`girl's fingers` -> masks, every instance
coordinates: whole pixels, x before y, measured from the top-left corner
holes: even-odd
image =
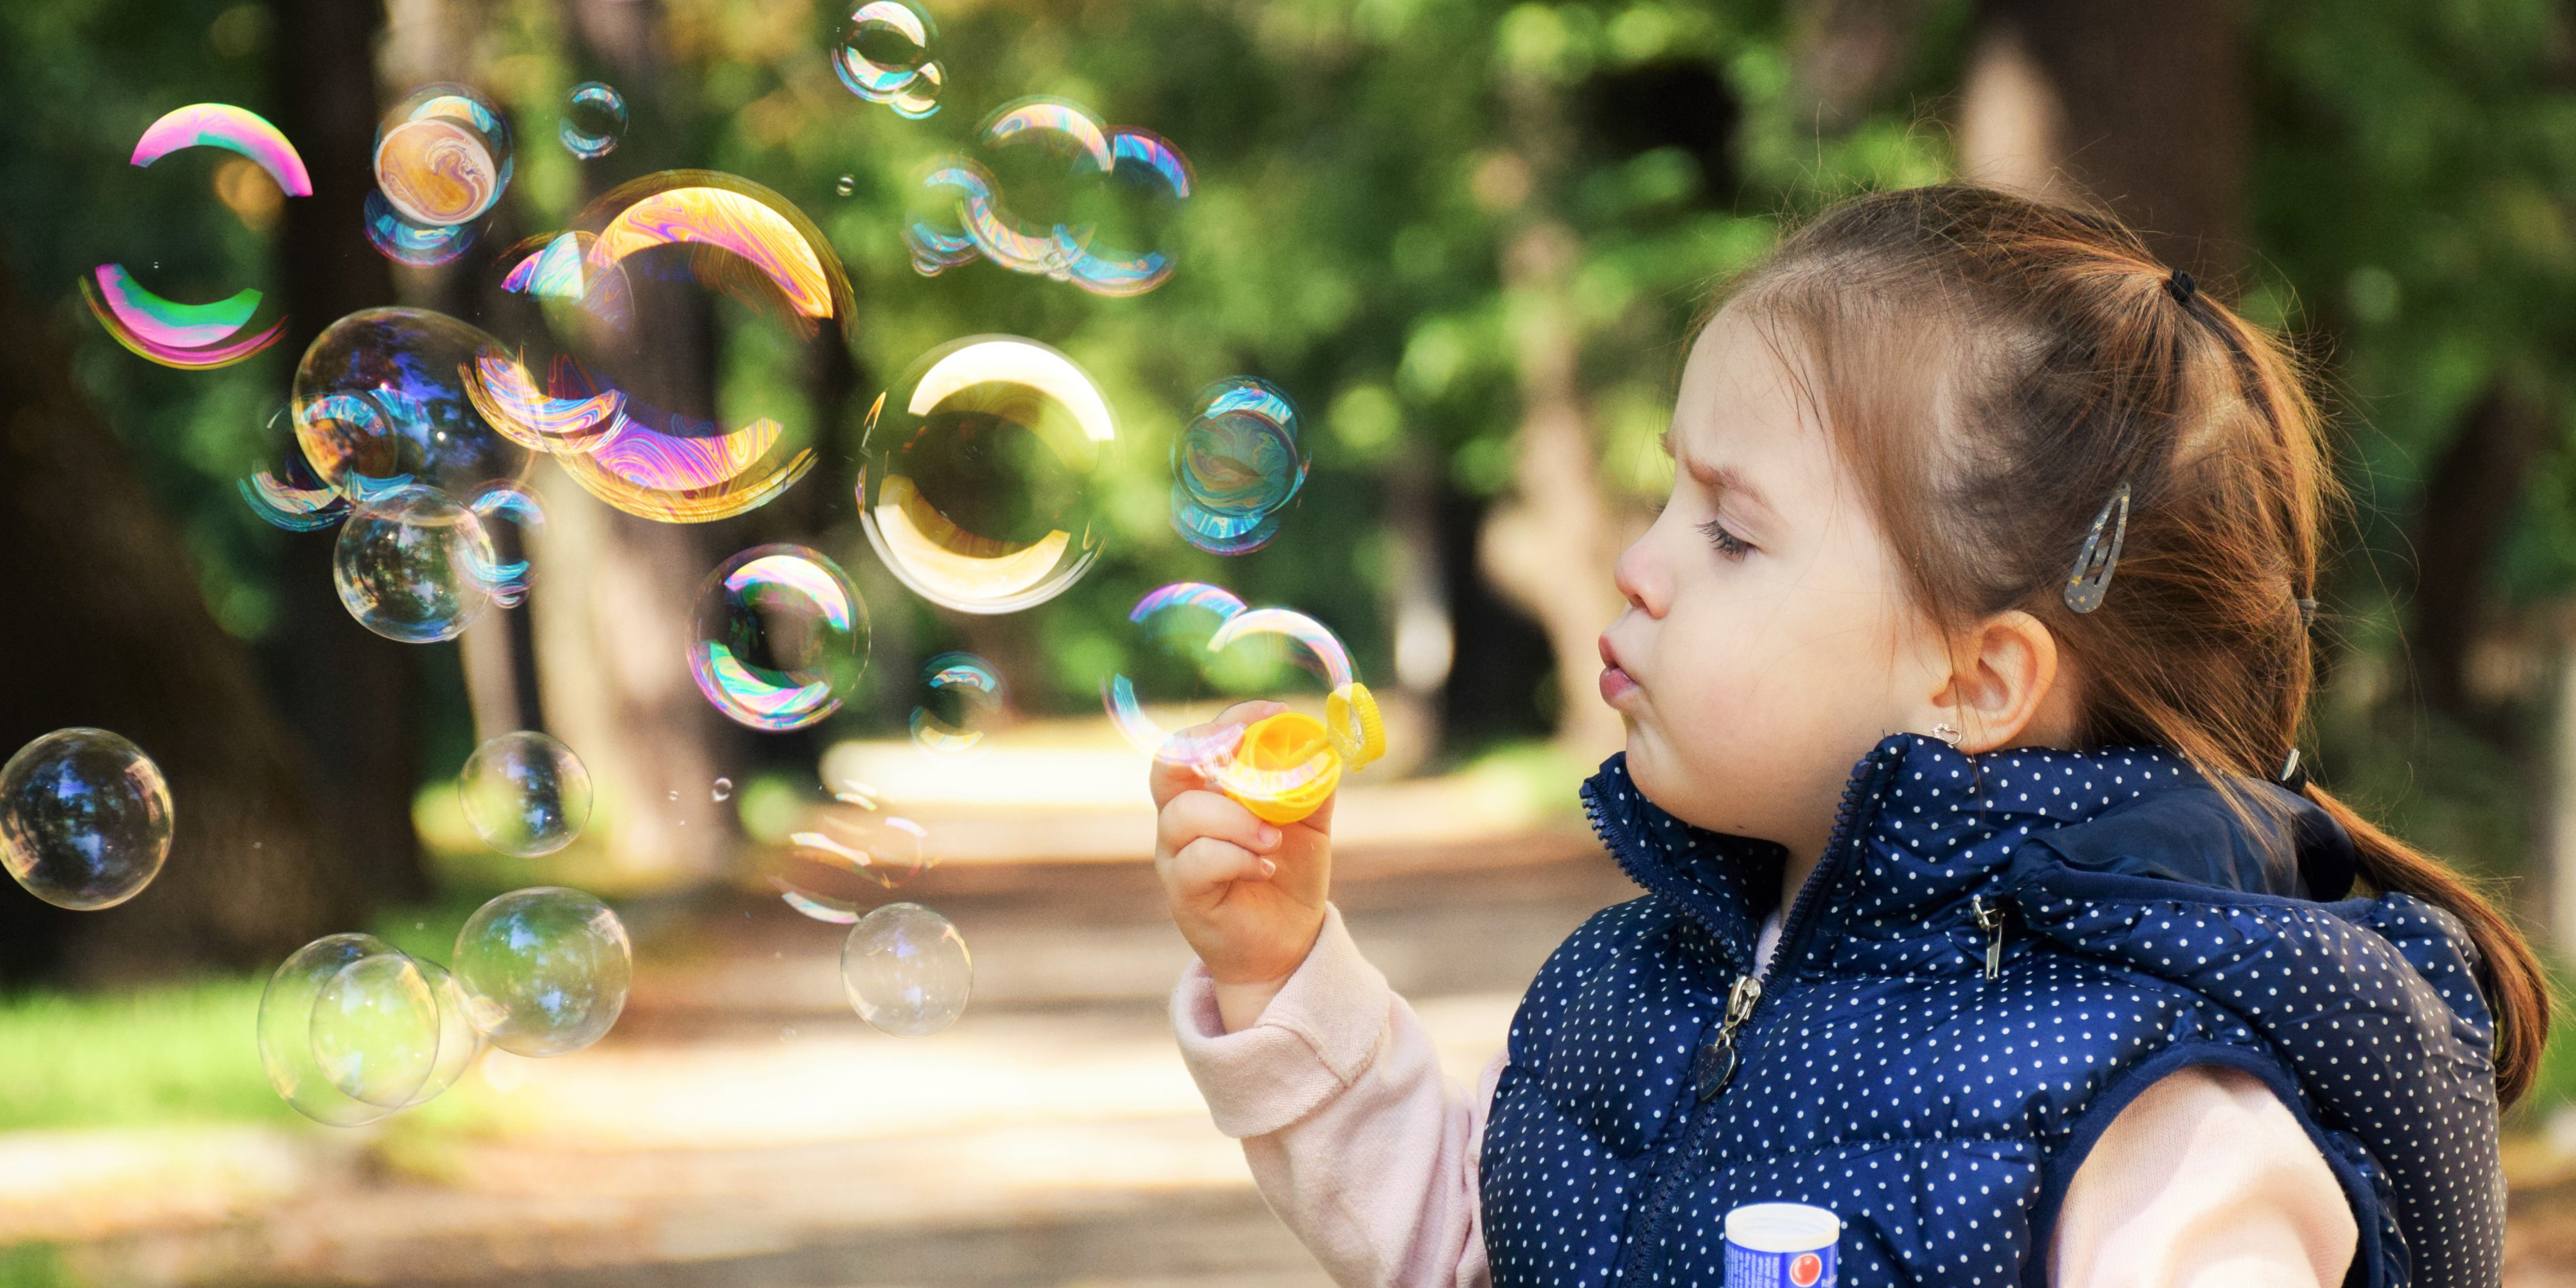
[[[1280,829],[1259,819],[1242,805],[1220,793],[1192,789],[1170,798],[1158,815],[1157,852],[1173,855],[1200,838],[1220,839],[1248,852],[1269,852],[1278,846],[1282,837]]]
[[[1180,793],[1204,786],[1206,779],[1199,766],[1184,758],[1174,758],[1158,753],[1154,758],[1149,780],[1152,797],[1159,808]],[[1288,709],[1284,704],[1268,701],[1250,701],[1232,706],[1209,722],[1183,730],[1173,736],[1173,742],[1185,746],[1196,744],[1229,725],[1245,725]]]
[[[1233,882],[1266,878],[1276,867],[1271,861],[1225,840],[1203,836],[1191,841],[1174,854],[1170,864],[1169,877],[1176,889],[1186,892],[1200,892]]]

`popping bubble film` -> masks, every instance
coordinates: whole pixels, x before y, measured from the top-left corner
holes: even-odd
[[[919,904],[894,902],[857,920],[844,944],[841,967],[845,992],[855,1011],[875,1029],[896,1037],[926,1037],[948,1028],[964,1010],[972,993],[972,960],[964,938],[947,918]]]
[[[863,527],[879,558],[914,592],[940,606],[981,615],[1018,611],[1054,598],[1086,573],[1101,551],[1105,526],[1097,492],[1117,439],[1116,422],[1097,384],[1067,356],[1039,342],[1012,336],[978,336],[949,343],[924,356],[870,409],[857,488]]]
[[[587,893],[560,887],[537,887],[498,896],[480,907],[460,929],[450,967],[468,1000],[474,1025],[492,1045],[521,1056],[546,1057],[582,1050],[606,1034],[624,1007],[632,975],[631,944],[615,913]]]
[[[437,995],[427,974],[407,955],[395,952],[364,956],[341,967],[317,990],[309,1023],[309,1041],[314,1061],[334,1090],[361,1103],[393,1110],[411,1104],[437,1065],[442,1031]]]
[[[530,859],[557,852],[576,839],[589,819],[593,803],[593,782],[583,762],[564,742],[539,731],[513,731],[485,741],[469,757],[456,778],[460,804],[477,835],[495,851]]]
[[[909,724],[913,744],[934,756],[964,756],[977,750],[1006,707],[1007,699],[999,673],[985,660],[964,652],[945,652],[930,658],[922,667],[920,700],[911,713]]]
[[[336,321],[313,340],[297,367],[293,388],[296,435],[308,463],[320,480],[356,500],[355,474],[383,481],[419,482],[457,496],[475,496],[494,483],[523,478],[532,460],[528,449],[497,431],[469,397],[465,381],[478,355],[499,349],[498,341],[478,328],[440,313],[412,308],[380,308],[356,312]]]
[[[382,1119],[399,1106],[376,1104],[354,1098],[339,1088],[317,1058],[312,1038],[314,1014],[324,991],[349,965],[378,956],[403,957],[393,946],[372,935],[349,933],[325,936],[295,951],[275,970],[263,994],[257,1018],[257,1039],[263,1067],[272,1088],[286,1103],[310,1119],[332,1126],[356,1126]]]
[[[851,13],[847,27],[832,55],[832,69],[845,87],[865,101],[886,104],[905,119],[923,119],[937,112],[946,73],[929,55],[937,31],[927,13],[901,0],[872,0]]]
[[[1139,129],[1106,127],[1093,113],[1063,99],[1033,98],[1008,103],[986,119],[979,136],[989,150],[1035,141],[1062,158],[1075,178],[1095,177],[1105,203],[1093,202],[1086,215],[1032,223],[1013,213],[991,168],[972,158],[942,157],[923,168],[918,187],[929,200],[929,210],[910,217],[903,233],[917,271],[932,276],[980,255],[1003,267],[1071,283],[1095,294],[1117,297],[1145,294],[1169,278],[1174,262],[1165,250],[1117,250],[1100,238],[1103,221],[1130,227],[1130,236],[1149,237],[1194,190],[1194,175],[1185,156],[1161,136]]]
[[[568,95],[558,125],[558,140],[577,159],[590,160],[605,156],[614,150],[622,139],[629,122],[629,110],[623,96],[613,87],[601,82],[590,81],[574,86]]]
[[[469,223],[490,210],[506,190],[515,168],[512,136],[505,117],[491,100],[469,87],[441,83],[416,89],[382,118],[374,145],[373,166],[377,189],[396,214],[418,225],[448,228]]]
[[[768,188],[712,171],[671,171],[645,177],[606,194],[582,213],[575,228],[511,252],[520,257],[503,282],[535,315],[511,347],[473,372],[474,398],[520,443],[551,452],[578,485],[621,511],[664,522],[707,522],[741,515],[786,492],[814,466],[814,416],[802,393],[808,376],[839,360],[829,350],[847,344],[853,304],[845,272],[828,242],[804,215]],[[712,311],[729,363],[768,369],[779,379],[709,386],[671,353]]]
[[[1267,544],[1278,533],[1280,513],[1300,491],[1311,464],[1301,442],[1301,428],[1294,405],[1275,387],[1254,378],[1237,377],[1216,383],[1201,395],[1199,412],[1173,446],[1172,522],[1176,531],[1195,548],[1221,555],[1246,554]]]
[[[729,718],[749,728],[771,732],[804,728],[833,713],[858,683],[869,657],[870,627],[867,607],[845,573],[827,557],[804,547],[779,544],[745,549],[715,568],[698,594],[688,663],[693,678],[708,701]]]
[[[498,562],[488,533],[473,509],[440,490],[407,483],[368,495],[354,504],[334,546],[332,584],[349,614],[372,632],[397,642],[419,643],[449,640],[463,633],[495,599],[488,578]]]
[[[169,853],[174,815],[168,785],[158,766],[133,742],[106,730],[78,727],[48,733],[23,746],[0,769],[0,863],[26,891],[55,906],[82,911],[113,907],[139,894],[160,872]]]

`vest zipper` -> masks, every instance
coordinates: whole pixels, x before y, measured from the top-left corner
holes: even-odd
[[[1999,977],[2008,915],[2012,908],[2010,896],[1997,896],[1990,902],[1986,896],[1978,895],[1971,898],[1971,913],[1977,925],[1988,937],[1984,960],[1984,977],[1990,980]]]
[[[1873,757],[1846,787],[1837,808],[1835,825],[1819,864],[1803,884],[1784,923],[1782,936],[1759,976],[1739,975],[1730,989],[1719,1031],[1693,1057],[1694,1084],[1708,1061],[1724,1059],[1714,1090],[1700,1089],[1693,1102],[1697,1113],[1685,1127],[1685,1138],[1656,1177],[1648,1203],[1632,1223],[1631,1237],[1615,1282],[1625,1285],[1641,1284],[1640,1273],[1661,1236],[1663,1221],[1679,1179],[1692,1170],[1708,1149],[1718,1118],[1713,1102],[1730,1082],[1740,1059],[1736,1046],[1736,1032],[1754,1016],[1768,982],[1799,954],[1824,891],[1837,881],[1858,839],[1860,806],[1876,792],[1887,764]]]

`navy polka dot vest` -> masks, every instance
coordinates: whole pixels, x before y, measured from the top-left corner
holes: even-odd
[[[1748,983],[1760,913],[1782,877],[1779,846],[1690,828],[1637,796],[1617,756],[1584,789],[1596,831],[1647,896],[1596,914],[1545,965],[1516,1016],[1482,1151],[1482,1200],[1486,1245],[1497,1285],[1722,1284],[1721,1216],[1739,1203],[1784,1199],[1831,1208],[1842,1217],[1841,1285],[2042,1285],[2056,1208],[2075,1169],[2116,1112],[2156,1079],[2190,1064],[2234,1066],[2270,1084],[2338,1173],[2363,1234],[2350,1285],[2497,1285],[2503,1208],[2488,1011],[2473,982],[2468,939],[2450,916],[2404,895],[2334,901],[2351,882],[2351,841],[2319,808],[2281,792],[2293,835],[2264,846],[2189,767],[2163,751],[2003,752],[1971,758],[1917,735],[1896,735],[1859,762],[1824,858],[1789,912],[1775,960]]]

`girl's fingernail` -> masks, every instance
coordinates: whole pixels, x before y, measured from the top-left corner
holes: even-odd
[[[1277,868],[1275,861],[1263,859],[1260,865],[1261,874],[1265,879],[1275,875]]]
[[[1280,841],[1282,833],[1275,826],[1264,825],[1257,831],[1257,839],[1264,848],[1276,845]]]

